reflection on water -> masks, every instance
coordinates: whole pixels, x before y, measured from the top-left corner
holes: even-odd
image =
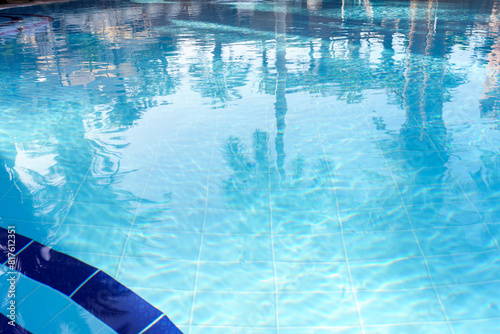
[[[405,299],[403,289],[424,289],[403,312],[417,314],[409,321],[395,313],[389,322],[438,323],[435,328],[460,332],[461,325],[449,323],[463,317],[457,301],[438,286],[454,284],[456,280],[423,258],[427,256],[458,256],[467,253],[498,251],[499,212],[499,116],[500,2],[491,0],[440,1],[435,0],[381,1],[371,0],[225,1],[83,1],[5,10],[0,13],[0,161],[0,215],[3,224],[20,224],[18,231],[97,266],[109,266],[109,273],[136,287],[147,288],[166,258],[190,283],[207,288],[193,294],[193,285],[173,287],[184,300],[173,320],[181,326],[234,326],[273,328],[284,325],[308,327],[383,325],[375,309],[373,305],[380,286],[401,286],[393,300]],[[225,261],[228,278],[243,271],[233,261],[267,263],[260,269],[272,276],[254,280],[255,304],[274,305],[265,315],[253,306],[239,308],[229,319],[204,309],[227,305],[211,299],[212,287],[233,284],[204,284],[203,261]],[[335,299],[318,297],[318,311],[293,319],[295,305],[306,304],[310,295],[298,295],[324,287],[334,264],[343,282]],[[99,229],[103,239],[112,232],[113,240],[106,240],[108,260],[98,260],[85,238]],[[146,256],[159,267],[145,273],[146,281],[135,280],[126,270]],[[335,303],[343,302],[355,311],[342,319],[325,317]],[[310,263],[320,274],[311,288],[302,263]],[[395,269],[385,283],[373,284],[390,266]],[[232,291],[231,300],[241,301],[246,285]],[[476,314],[475,319],[500,317],[490,309]],[[420,270],[411,271],[395,267],[414,261]],[[250,234],[252,243],[229,242]],[[476,275],[475,283],[499,279]],[[297,295],[280,294],[282,284]],[[140,293],[156,298],[148,289]],[[418,309],[430,299],[428,309]],[[164,311],[172,315],[172,303]]]

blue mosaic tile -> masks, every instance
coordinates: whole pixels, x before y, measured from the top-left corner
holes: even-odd
[[[2,227],[0,227],[0,262],[3,263],[8,260],[8,252],[9,254],[8,243],[9,238],[8,235],[8,230]],[[27,245],[31,240],[32,239],[30,239],[18,234],[15,234],[15,239],[10,238],[12,239],[10,240],[15,240],[14,249],[14,253],[17,252]]]
[[[21,252],[17,257],[17,270],[23,274],[39,282],[47,285],[67,295],[69,295],[90,276],[94,273],[97,269],[74,258],[54,250],[37,242],[34,242]]]
[[[165,334],[170,333],[174,334],[177,333],[182,334],[182,332],[165,316],[164,315],[161,319],[143,333],[146,334]]]
[[[90,279],[73,295],[72,299],[120,334],[136,334],[148,326],[161,315],[161,312],[149,304],[133,292],[121,284],[105,273],[101,271]]]
[[[0,333],[3,334],[32,334],[17,323],[16,322],[14,326],[10,325],[9,323],[11,320],[4,315],[0,313]]]

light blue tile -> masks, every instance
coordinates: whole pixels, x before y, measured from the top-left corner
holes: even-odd
[[[337,208],[336,201],[335,192],[333,188],[333,184],[329,184],[327,188],[318,187],[306,189],[291,189],[271,190],[271,206],[273,210],[292,211],[311,211],[336,212]]]
[[[204,228],[207,233],[238,234],[256,234],[271,233],[270,222],[270,211],[234,210],[235,211],[212,209],[208,209],[206,212],[205,223]]]
[[[207,193],[206,186],[201,185],[191,186],[168,186],[160,187],[157,185],[153,185],[146,189],[143,195],[143,200],[140,205],[143,206],[143,202],[149,201],[153,203],[168,203],[168,208],[204,209],[207,204]],[[154,183],[158,181],[151,181]]]
[[[463,284],[478,283],[497,280],[500,280],[500,251],[494,250],[490,252],[440,256],[432,257],[428,257],[427,261],[432,278],[435,285],[446,285]]]
[[[341,262],[345,260],[341,234],[319,235],[295,234],[297,235],[277,235],[273,236],[274,242],[275,261],[295,262]]]
[[[2,217],[2,219],[0,222],[0,226],[7,228],[7,226],[15,226],[16,233],[17,233],[45,244],[52,242],[54,242],[54,235],[61,225],[53,223],[35,222],[13,221]]]
[[[274,274],[272,262],[200,262],[198,270],[197,281],[197,291],[234,291],[238,292],[247,291],[274,291]]]
[[[498,289],[498,282],[489,283],[443,287],[436,288],[438,295],[450,320],[477,319],[500,318],[500,289]]]
[[[0,309],[3,314],[8,314],[7,309],[12,298],[17,304],[26,298],[30,294],[42,285],[41,284],[20,274],[15,271],[12,275],[9,268],[5,266],[0,266],[0,297],[1,302],[0,305],[1,309]],[[11,287],[11,282],[15,282],[13,286],[15,292],[13,296],[9,296],[12,291],[8,291]],[[15,278],[15,281],[7,279],[11,278]]]
[[[197,260],[198,258],[201,237],[200,233],[171,232],[166,232],[154,229],[134,229],[131,234],[126,246],[125,253],[126,256],[132,256],[170,259],[193,260]]]
[[[48,287],[42,285],[17,305],[16,313],[20,319],[23,319],[24,323],[20,322],[27,330],[36,333],[42,326],[72,303],[69,298],[54,290]]]
[[[460,321],[456,322],[451,322],[451,325],[455,333],[459,334],[464,333],[493,333],[497,331],[500,326],[500,319],[486,319],[482,320],[469,320],[461,322]]]
[[[438,322],[442,322],[446,321],[445,317],[435,293],[434,289],[430,288],[428,289],[397,291],[382,291],[358,292],[357,297],[364,323],[368,325],[375,325],[405,323]]]
[[[334,186],[341,189],[359,189],[382,188],[388,188],[393,189],[395,185],[390,172],[388,169],[361,169],[357,170],[338,170],[333,173]]]
[[[185,208],[183,209],[173,208],[165,210],[158,215],[148,216],[142,215],[144,214],[137,215],[134,221],[134,225],[143,229],[155,229],[170,232],[201,232],[205,217],[205,209],[191,209]]]
[[[395,325],[373,326],[367,326],[364,328],[366,334],[450,334],[452,333],[447,323],[433,323],[431,324],[405,324]],[[455,331],[454,334],[462,333]]]
[[[64,222],[67,225],[81,225],[118,228],[129,228],[133,220],[135,212],[137,207],[137,203],[118,205],[95,204],[79,203],[74,203],[71,208]]]
[[[247,326],[227,327],[217,327],[195,326],[191,326],[191,334],[203,334],[205,333],[210,334],[214,334],[223,332],[225,333],[248,334],[275,334],[277,333],[276,329],[264,328],[256,328]],[[280,332],[281,334],[281,329]]]
[[[397,206],[395,207],[388,207],[383,209],[361,210],[353,210],[341,211],[339,212],[342,222],[344,232],[380,231],[407,231],[411,230],[411,225],[405,210],[402,206]]]
[[[41,327],[37,332],[41,334],[49,334],[70,332],[79,332],[94,333],[102,329],[102,327],[107,326],[93,315],[76,303],[71,303],[70,306],[60,313],[53,319]]]
[[[451,189],[448,187],[440,185],[426,185],[416,186],[410,185],[401,190],[401,195],[406,205],[422,205],[431,203],[434,204],[442,203],[465,202],[468,200],[460,188]]]
[[[227,293],[196,293],[195,306],[193,318],[193,325],[228,326],[274,326],[276,322],[275,315],[275,293],[233,293],[229,292]]]
[[[469,202],[455,202],[453,203],[446,203],[422,205],[407,206],[407,210],[413,226],[415,229],[441,227],[452,226],[464,226],[476,224],[481,222],[481,218]]]
[[[476,201],[472,203],[478,211],[485,223],[500,223],[500,201]]]
[[[119,271],[117,274],[116,279],[129,288],[152,288],[170,290],[178,290],[193,291],[196,272],[196,261],[183,261],[172,259],[167,259],[143,257],[123,257]]]
[[[320,263],[292,263],[278,262],[275,264],[278,287],[278,291],[283,292],[287,291],[294,292],[318,291],[322,292],[333,291],[343,291],[350,290],[351,286],[347,269],[347,265],[344,263],[324,264]]]
[[[422,250],[425,255],[430,255],[453,254],[478,252],[492,250],[496,248],[493,240],[483,224],[477,224],[468,226],[458,227],[440,228],[414,231],[417,237]]]
[[[319,327],[321,328],[313,327],[287,328],[280,328],[280,333],[285,334],[301,334],[305,333],[318,334],[363,334],[361,327],[349,327],[337,326],[335,327]]]
[[[340,233],[340,226],[336,211],[330,213],[326,212],[289,211],[273,210],[272,214],[273,234],[315,234]]]
[[[235,235],[205,234],[203,238],[203,242],[201,254],[201,261],[272,261],[272,254],[271,239],[270,235]]]
[[[500,245],[500,224],[488,224],[487,227],[495,241],[496,241],[497,245]]]
[[[93,228],[88,226],[74,225],[63,225],[59,231],[60,238],[54,246],[55,250],[65,253],[71,252],[82,253],[97,253],[107,255],[112,255],[121,256],[122,254],[124,245],[128,235],[129,230],[106,227]],[[106,243],[102,242],[106,239]]]
[[[379,262],[375,261],[367,262],[352,262],[350,265],[351,274],[354,285],[358,290],[391,290],[414,289],[425,287],[433,287],[423,258],[417,258],[403,259],[405,258],[392,261],[383,261]]]
[[[269,190],[263,189],[254,189],[250,186],[248,188],[233,190],[210,189],[208,197],[208,208],[212,209],[231,210],[247,210],[252,211],[257,210],[262,211],[262,210],[266,211],[270,209]]]
[[[389,187],[385,188],[377,188],[355,189],[337,189],[336,191],[338,206],[339,210],[343,211],[346,210],[365,210],[400,207],[402,204],[400,195],[395,187]]]
[[[296,326],[308,327],[313,326],[354,326],[359,325],[359,317],[352,293],[333,292],[327,293],[278,293],[279,326],[293,327]],[[300,309],[300,316],[296,311]]]
[[[351,261],[365,261],[379,259],[388,259],[395,260],[403,258],[421,256],[418,246],[412,233],[410,232],[373,232],[369,233],[348,233],[344,234],[348,258]]]

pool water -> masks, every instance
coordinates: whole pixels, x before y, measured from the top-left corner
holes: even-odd
[[[500,0],[426,0],[164,1],[160,0],[104,1],[80,1],[0,10],[0,227],[15,226],[15,232],[102,270],[169,317],[183,333],[291,334],[307,333],[496,333],[500,325]],[[115,333],[112,328],[59,292],[31,278],[19,274],[17,284],[17,323],[32,333]],[[8,301],[7,266],[0,277],[1,300]],[[2,302],[0,311],[8,316],[7,302]],[[124,327],[120,333],[138,333]]]

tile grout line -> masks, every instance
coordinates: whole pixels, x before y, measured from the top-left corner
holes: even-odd
[[[27,244],[14,254],[15,255],[9,258],[7,258],[7,260],[3,263],[2,263],[3,265],[9,267],[5,264],[7,264],[9,260],[16,257],[25,249],[33,243],[36,241],[32,239],[31,240],[28,244]]]
[[[428,290],[433,289],[432,285],[415,288],[389,289],[357,289],[356,292],[365,292],[369,293],[384,292],[393,292],[416,291]],[[235,293],[240,294],[253,294],[258,293],[263,294],[267,294],[273,290],[200,290],[198,292],[205,293],[231,294]],[[487,284],[500,283],[500,279],[494,279],[492,280],[464,283],[446,284],[436,284],[436,288],[444,288],[459,287],[480,285]],[[339,290],[302,290],[298,291],[294,290],[282,290],[289,294],[295,294],[308,293],[315,294],[338,293],[346,292],[341,289]],[[143,288],[139,286],[136,287],[132,286],[127,286],[129,289],[138,288],[146,290],[176,292],[189,292],[192,290],[173,289],[151,288]]]
[[[200,238],[199,249],[196,264],[194,283],[193,290],[193,298],[192,296],[190,315],[189,317],[188,334],[191,334],[196,298],[197,288],[199,271],[200,261],[205,231],[205,227],[208,207],[208,203],[210,194],[210,175],[212,168],[215,153],[215,149],[216,141],[218,136],[219,128],[219,111],[216,107],[216,126],[215,133],[212,144],[211,158],[210,159],[209,168],[207,172],[207,184],[205,202],[205,206],[203,220],[200,232],[201,236]]]
[[[364,322],[362,315],[361,310],[357,296],[357,292],[353,282],[352,275],[347,252],[347,249],[344,236],[342,219],[340,215],[339,210],[338,199],[334,181],[328,160],[326,150],[323,144],[321,133],[314,109],[314,106],[312,109],[312,114],[317,128],[319,140],[322,149],[329,175],[330,182],[334,188],[334,193],[336,205],[337,217],[340,227],[340,231],[342,242],[345,259],[346,267],[347,270],[355,304],[362,333],[365,334]]]
[[[84,280],[69,296],[69,298],[72,298],[75,293],[82,287],[93,277],[99,272],[101,271],[100,269],[96,269],[96,271]]]
[[[161,134],[158,138],[155,151],[145,184],[142,192],[141,197],[138,202],[136,207],[134,216],[129,226],[127,236],[124,242],[122,251],[118,265],[116,269],[115,276],[114,278],[118,277],[121,267],[122,263],[130,237],[136,221],[138,212],[149,184],[154,164],[156,163],[159,148],[161,140]],[[168,122],[169,121],[165,120],[161,128],[161,133],[165,133],[163,130]]]
[[[269,219],[270,234],[271,248],[272,259],[273,273],[274,293],[275,313],[275,323],[276,333],[279,334],[280,327],[279,326],[278,291],[278,284],[276,267],[275,252],[274,242],[273,223],[273,209],[271,197],[271,171],[270,154],[268,157],[268,189]],[[265,101],[266,111],[265,115],[266,133],[269,128],[268,119],[268,113],[269,109],[267,99],[264,98]]]
[[[45,323],[45,324],[37,329],[37,332],[39,332],[51,322],[60,315],[67,309],[72,305],[71,301],[69,301],[68,305],[61,310],[55,315],[46,322]]]
[[[47,286],[45,285],[44,284],[37,281],[36,281],[39,285],[28,294],[22,299],[20,300],[22,301],[17,302],[17,304],[18,306],[22,304],[25,300],[43,286]]]
[[[142,330],[137,334],[142,334],[148,330],[161,320],[164,317],[166,317],[165,314],[162,314],[159,316],[148,325]]]
[[[397,183],[390,168],[386,158],[380,146],[378,141],[376,140],[376,144],[382,158],[383,158],[385,165],[389,168],[389,172],[398,193],[402,206],[405,211],[408,220],[411,228],[411,232],[416,243],[425,265],[429,279],[433,288],[436,297],[449,329],[450,329],[451,334],[454,334],[454,331],[447,314],[445,310],[442,302],[438,294],[437,289],[431,274],[427,259],[422,249],[417,236],[413,227],[413,223],[411,218],[409,214],[404,200],[402,196]],[[364,116],[364,120],[369,129],[370,125]]]

